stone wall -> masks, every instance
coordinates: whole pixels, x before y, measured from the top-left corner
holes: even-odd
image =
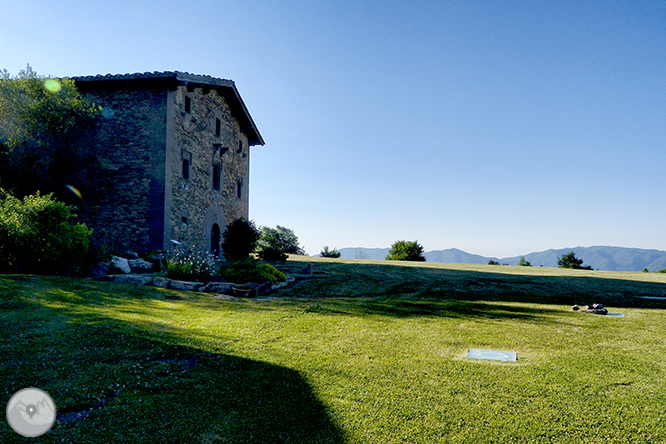
[[[100,158],[106,170],[102,188],[95,196],[96,203],[88,213],[86,223],[94,229],[94,241],[114,251],[147,251],[161,248],[163,242],[161,229],[154,228],[163,226],[164,212],[164,170],[165,158],[167,91],[158,89],[121,89],[111,86],[91,92],[81,91],[103,108],[102,119],[96,139]]]
[[[197,249],[212,250],[213,227],[216,223],[220,236],[227,224],[241,217],[248,218],[249,160],[249,149],[247,137],[240,129],[238,122],[232,115],[224,98],[213,89],[196,88],[189,90],[184,86],[180,86],[169,94],[169,105],[168,120],[166,208],[165,232],[168,238]],[[189,178],[184,178],[183,161],[189,163]],[[213,179],[218,167],[219,182]],[[241,189],[238,197],[239,183]]]
[[[226,101],[214,88],[194,88],[156,83],[133,84],[121,82],[111,82],[104,85],[78,85],[81,92],[103,108],[103,118],[96,138],[100,158],[106,169],[103,189],[98,191],[97,202],[87,214],[86,223],[93,228],[95,241],[116,252],[129,251],[171,250],[176,240],[186,250],[211,251],[228,224],[241,217],[248,218],[249,188],[249,151],[248,138],[241,130],[237,119],[233,117]],[[188,178],[184,177],[183,160],[188,162]],[[219,168],[219,183],[213,179]],[[214,225],[219,233],[215,238]]]

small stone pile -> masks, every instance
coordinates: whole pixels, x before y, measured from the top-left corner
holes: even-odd
[[[608,309],[604,308],[603,304],[595,303],[591,305],[587,305],[582,308],[578,305],[573,305],[573,310],[576,311],[580,310],[583,312],[594,314],[605,315],[609,314],[608,313]]]

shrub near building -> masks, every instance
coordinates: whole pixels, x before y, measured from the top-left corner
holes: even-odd
[[[281,272],[271,265],[265,263],[261,264],[252,259],[249,259],[243,262],[237,262],[221,269],[220,276],[230,282],[241,284],[252,282],[260,283],[269,282],[273,284],[286,281],[286,276]]]
[[[55,200],[51,194],[43,196],[38,193],[20,200],[9,193],[0,189],[0,270],[7,272],[68,275],[81,273],[84,268],[90,246],[90,238],[92,231],[82,224],[73,222],[75,216],[68,205]]]
[[[163,261],[163,271],[166,276],[171,279],[178,280],[202,282],[207,282],[210,278],[214,271],[216,259],[211,254],[193,253],[175,253]]]
[[[225,257],[229,262],[243,261],[249,258],[251,254],[255,251],[260,234],[253,221],[249,221],[245,219],[241,218],[228,225],[224,233],[221,247]]]
[[[239,284],[251,282],[261,283],[266,282],[274,283],[287,280],[285,275],[269,264],[260,264],[250,255],[256,250],[260,234],[253,221],[249,221],[241,218],[228,225],[223,235],[222,247],[225,257],[232,264],[222,267],[218,275],[229,281]]]

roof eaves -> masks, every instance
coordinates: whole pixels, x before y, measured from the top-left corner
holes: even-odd
[[[171,80],[181,85],[185,85],[192,88],[210,86],[216,88],[226,99],[231,101],[230,105],[235,108],[238,108],[244,118],[243,129],[248,132],[250,145],[264,145],[265,143],[242,98],[234,82],[231,80],[216,78],[211,76],[191,74],[187,72],[173,71],[160,72],[156,71],[154,72],[117,74],[112,74],[89,76],[83,76],[71,77],[76,82],[102,82],[107,81],[116,82],[140,80]],[[220,88],[230,91],[231,95],[221,92]]]

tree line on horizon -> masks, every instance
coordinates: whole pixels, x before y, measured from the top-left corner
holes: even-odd
[[[400,240],[393,243],[385,260],[412,261],[425,262],[424,247],[416,241],[410,241]],[[584,261],[576,256],[574,250],[559,256],[557,262],[558,268],[588,270],[594,270],[590,265],[583,265]],[[342,254],[336,249],[330,249],[327,245],[320,253],[320,257],[335,258],[339,258]],[[521,256],[517,266],[531,267],[533,265],[523,256]],[[491,259],[487,265],[500,265],[500,263]]]

